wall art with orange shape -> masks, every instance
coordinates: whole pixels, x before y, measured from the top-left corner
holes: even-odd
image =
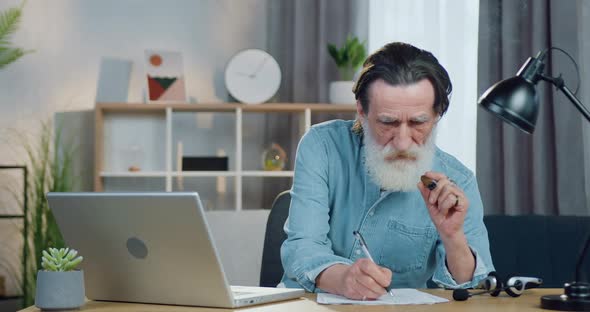
[[[186,102],[185,82],[183,71],[182,55],[178,52],[164,51],[148,50],[145,52],[146,62],[146,67],[148,94],[148,98],[150,102]]]

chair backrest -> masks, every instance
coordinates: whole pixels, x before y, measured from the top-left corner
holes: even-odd
[[[489,234],[490,248],[495,268],[499,276],[514,275],[539,277],[543,279],[542,287],[561,288],[565,282],[574,282],[576,264],[585,240],[590,233],[590,217],[566,216],[543,216],[527,215],[525,216],[485,216],[484,220]],[[590,266],[590,255],[587,255],[582,267],[587,271],[581,273],[587,273]],[[582,275],[582,279],[588,281],[589,275]]]
[[[263,250],[260,278],[260,286],[265,287],[275,287],[281,280],[284,271],[283,270],[280,254],[280,249],[283,242],[287,237],[283,229],[285,223],[288,216],[291,198],[290,191],[284,191],[277,196],[273,203],[272,208],[267,221]]]

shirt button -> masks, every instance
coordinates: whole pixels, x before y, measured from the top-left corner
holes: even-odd
[[[368,215],[372,217],[374,214],[374,213],[372,210],[371,213],[370,211]]]
[[[362,254],[361,253],[361,250],[360,249],[356,249],[355,253],[358,255]]]

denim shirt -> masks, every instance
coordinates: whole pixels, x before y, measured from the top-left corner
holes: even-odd
[[[441,287],[454,288],[464,288],[473,287],[490,272],[494,270],[489,249],[488,235],[483,220],[483,207],[474,174],[455,158],[437,148],[435,153],[432,170],[444,174],[453,180],[464,192],[470,203],[463,227],[469,245],[476,261],[473,280],[457,285],[447,268],[445,250],[438,233],[430,218],[427,208],[418,189],[411,192],[381,192],[380,187],[372,181],[364,164],[364,147],[361,136],[352,131],[353,121],[334,120],[313,126],[302,138],[297,150],[289,216],[284,227],[287,237],[281,248],[281,258],[284,270],[281,286],[303,288],[311,292],[321,291],[315,284],[315,279],[325,269],[335,264],[351,264],[364,257],[359,242],[352,234],[355,229],[362,233],[371,254],[378,265],[389,268],[393,273],[392,282],[388,288],[426,288],[426,283],[430,278]]]

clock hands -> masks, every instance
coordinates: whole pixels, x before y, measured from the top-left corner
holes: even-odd
[[[251,78],[255,78],[258,73],[259,73],[263,66],[269,58],[269,56],[266,56],[263,60],[259,65],[255,71],[251,76]]]
[[[236,74],[241,76],[245,76],[251,79],[254,79],[263,67],[266,62],[269,58],[267,55],[260,63],[253,73],[249,74],[241,72],[236,72]]]

